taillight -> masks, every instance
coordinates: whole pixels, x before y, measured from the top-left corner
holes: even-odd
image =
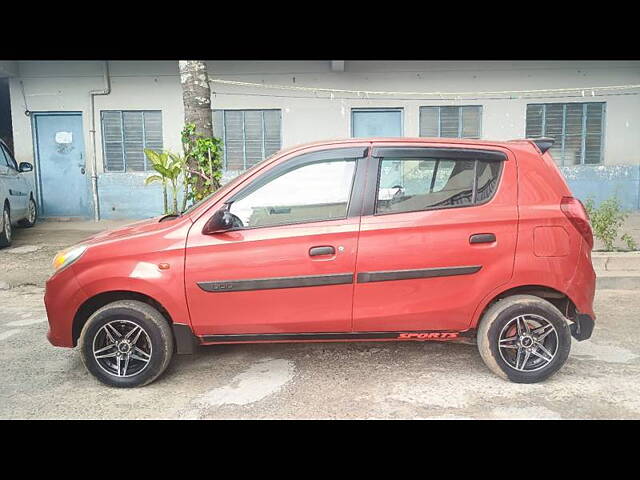
[[[588,215],[581,201],[573,197],[563,197],[561,201],[561,210],[585,240],[591,249],[593,248],[593,234]]]

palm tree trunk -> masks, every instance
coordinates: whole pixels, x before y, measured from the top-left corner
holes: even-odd
[[[178,214],[178,201],[177,194],[178,196],[177,180],[173,180],[172,182],[173,204],[173,212],[171,213]]]
[[[187,206],[188,190],[189,186],[187,180],[187,176],[188,174],[185,170],[182,177],[183,179],[183,192],[182,207],[181,211],[183,212],[186,210]]]
[[[163,189],[163,196],[164,214],[168,214],[168,205],[167,192],[167,188],[166,179],[163,179],[162,183]]]
[[[185,124],[193,123],[196,127],[196,133],[204,136],[208,138],[213,136],[213,130],[211,106],[211,92],[208,77],[207,68],[205,62],[192,60],[181,60],[179,64],[180,77],[183,95],[184,113]],[[190,167],[195,170],[199,167],[193,159],[188,159]],[[201,179],[196,179],[196,189],[201,190],[204,184]]]

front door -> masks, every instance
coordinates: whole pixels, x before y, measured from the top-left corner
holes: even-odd
[[[482,299],[495,288],[509,281],[513,269],[518,218],[516,197],[517,187],[515,158],[507,149],[477,150],[454,145],[447,148],[378,147],[374,145],[367,184],[358,250],[357,275],[354,296],[354,331],[382,331],[464,330],[468,328],[476,308]]]
[[[88,194],[88,184],[85,171],[85,154],[81,113],[34,113],[34,129],[40,188],[41,212],[43,216],[54,216],[85,217],[89,215]]]
[[[285,158],[223,201],[198,219],[191,228],[187,242],[185,273],[186,292],[193,328],[196,334],[208,336],[206,341],[234,341],[229,335],[302,333],[317,332],[349,332],[351,328],[353,288],[359,220],[358,204],[362,191],[354,186],[356,176],[364,181],[362,160],[367,144],[356,147],[317,151]],[[218,208],[228,208],[234,219],[235,229],[221,233],[203,234],[203,227]]]

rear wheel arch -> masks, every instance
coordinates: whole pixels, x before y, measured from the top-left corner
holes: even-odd
[[[473,328],[477,328],[484,315],[496,302],[515,295],[530,295],[538,297],[549,302],[555,307],[568,319],[575,318],[576,312],[576,308],[575,304],[568,295],[558,290],[548,286],[531,284],[533,285],[523,285],[509,288],[495,295],[487,302],[474,319]]]

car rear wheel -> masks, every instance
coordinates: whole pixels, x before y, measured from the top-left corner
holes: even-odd
[[[102,382],[113,387],[128,388],[141,386],[151,383],[165,371],[172,357],[174,349],[174,341],[172,331],[165,317],[154,308],[143,302],[131,300],[124,300],[111,303],[99,309],[89,318],[82,331],[79,341],[82,359],[89,372]]]
[[[34,226],[36,222],[37,218],[37,206],[35,201],[32,196],[29,201],[27,217],[19,222],[19,225],[23,227],[29,228]]]
[[[500,300],[488,309],[481,320],[477,335],[479,351],[486,365],[495,373],[505,379],[518,383],[533,383],[545,380],[559,370],[567,360],[571,345],[571,336],[569,327],[565,318],[555,306],[541,298],[529,295],[516,295]]]
[[[0,219],[0,247],[5,247],[11,245],[12,239],[12,228],[9,207],[6,205],[4,205],[2,216]]]

